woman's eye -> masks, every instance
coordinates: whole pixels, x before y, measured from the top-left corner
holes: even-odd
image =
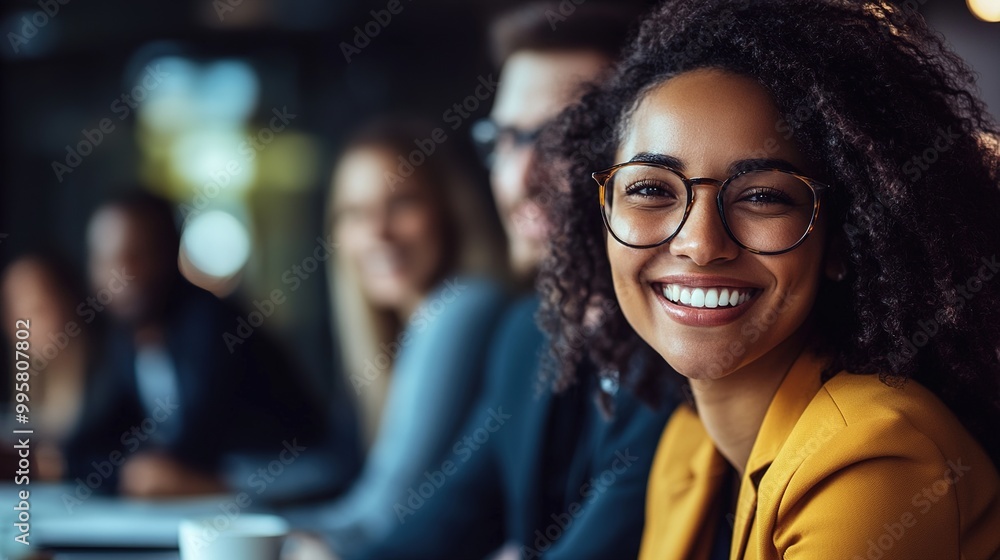
[[[747,202],[753,204],[763,205],[774,204],[792,204],[793,200],[788,194],[780,190],[771,188],[755,188],[743,192],[739,199],[740,202]]]
[[[667,189],[662,185],[656,183],[646,182],[639,182],[628,186],[625,192],[627,196],[633,196],[655,198],[667,196],[672,197],[672,192]]]

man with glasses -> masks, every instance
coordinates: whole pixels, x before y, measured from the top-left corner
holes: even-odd
[[[499,557],[563,559],[636,557],[643,525],[646,481],[655,448],[670,410],[651,410],[614,382],[600,382],[595,372],[588,372],[583,382],[557,393],[538,378],[546,342],[534,320],[539,297],[530,294],[510,308],[493,341],[485,389],[452,450],[441,461],[456,470],[442,468],[432,493],[417,487],[413,495],[397,504],[398,527],[382,543],[360,555],[364,558],[422,559],[486,557],[504,545]],[[490,171],[493,191],[509,241],[509,260],[524,287],[533,284],[547,241],[547,225],[529,177],[536,155],[534,143],[540,129],[580,95],[582,83],[597,79],[614,59],[636,12],[620,5],[583,4],[567,15],[554,3],[534,5],[506,14],[491,25],[494,55],[501,70],[497,96],[489,118],[472,126],[472,135]],[[594,401],[602,390],[613,405],[614,416],[608,419]]]
[[[607,8],[583,9],[573,14],[573,18],[552,29],[531,9],[552,12],[556,6],[537,5],[497,20],[492,29],[494,55],[502,68],[497,96],[489,118],[474,123],[470,132],[482,158],[491,171],[490,180],[498,210],[508,238],[510,263],[516,275],[523,280],[533,281],[545,245],[546,224],[527,178],[535,157],[533,146],[542,127],[577,98],[582,83],[596,78],[609,64],[622,38],[620,14],[613,13],[610,28],[588,28],[603,23],[593,16]],[[527,19],[532,13],[536,14],[536,20]],[[528,32],[531,24],[539,27]]]

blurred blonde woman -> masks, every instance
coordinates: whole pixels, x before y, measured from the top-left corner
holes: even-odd
[[[332,233],[338,251],[329,271],[334,314],[345,373],[359,404],[363,434],[370,447],[362,474],[345,496],[303,517],[302,527],[323,533],[337,552],[345,554],[386,534],[398,522],[409,491],[424,482],[424,472],[438,470],[460,434],[456,433],[478,390],[487,342],[505,299],[500,283],[503,254],[498,219],[487,211],[486,192],[465,180],[448,149],[445,132],[408,120],[380,120],[358,132],[339,158],[332,179],[327,231]]]

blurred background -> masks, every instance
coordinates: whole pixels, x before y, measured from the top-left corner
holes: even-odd
[[[144,189],[176,205],[181,230],[176,249],[184,278],[233,304],[218,313],[226,323],[202,323],[200,334],[240,333],[238,319],[267,307],[265,329],[294,359],[285,362],[278,351],[244,358],[261,369],[294,362],[308,380],[299,394],[320,393],[316,402],[328,402],[337,395],[343,352],[335,341],[327,266],[317,255],[332,253],[333,238],[328,236],[328,193],[335,160],[359,126],[388,114],[414,115],[445,132],[447,147],[464,162],[482,199],[491,200],[487,171],[480,163],[470,135],[473,123],[490,115],[493,83],[500,77],[485,37],[490,19],[524,2],[472,0],[148,0],[138,3],[103,0],[7,0],[0,11],[3,122],[0,155],[0,272],[23,253],[41,251],[66,257],[68,268],[50,271],[51,291],[66,293],[62,317],[88,328],[90,308],[80,311],[88,259],[88,223],[107,199]],[[1000,0],[896,0],[905,9],[918,9],[978,74],[978,86],[994,117],[1000,114]],[[298,410],[286,428],[295,434],[318,422],[296,394],[288,393],[285,410]],[[156,372],[160,355],[126,355],[126,366]],[[273,464],[271,456],[248,444],[249,464]],[[321,452],[305,472],[323,473],[329,462]],[[24,289],[2,294],[6,306],[29,297]],[[11,382],[0,387],[0,402],[10,403]],[[73,401],[73,395],[43,395],[56,404]],[[41,334],[36,349],[62,344]],[[559,9],[571,10],[588,0],[563,0]],[[233,355],[233,338],[212,341]],[[208,481],[191,493],[210,493],[218,489]],[[46,302],[21,301],[22,309],[44,308]],[[146,401],[139,413],[155,417],[156,408]],[[132,216],[156,217],[148,205]],[[112,278],[91,279],[92,285],[111,286]],[[9,309],[1,329],[11,338]],[[196,440],[188,446],[195,451],[212,445]],[[345,481],[355,474],[353,462],[342,474]],[[242,395],[247,403],[272,395]],[[132,487],[133,494],[157,494],[152,490]],[[177,388],[162,385],[154,389],[177,393]],[[316,441],[335,437],[316,431]],[[240,470],[233,477],[253,480]],[[331,448],[331,456],[351,453]],[[0,355],[10,357],[9,343]]]
[[[488,114],[488,99],[466,118],[445,112],[474,92],[480,76],[495,75],[483,36],[490,15],[516,4],[512,1],[400,0],[402,10],[386,25],[372,25],[372,10],[384,10],[385,1],[249,0],[116,2],[111,0],[48,0],[50,17],[41,1],[5,1],[0,21],[5,43],[2,47],[3,149],[0,153],[0,268],[17,252],[40,246],[56,247],[82,263],[86,220],[100,201],[140,183],[180,205],[187,231],[182,247],[191,263],[187,278],[222,295],[232,293],[247,302],[263,298],[275,288],[288,288],[281,275],[310,255],[321,227],[331,161],[346,133],[374,115],[399,111],[420,114],[447,130],[452,147],[475,161],[468,134],[469,123]],[[1000,80],[995,53],[1000,52],[1000,26],[975,17],[973,7],[986,19],[1000,19],[996,0],[905,0],[916,6],[979,73],[981,92],[995,115],[1000,113]],[[325,274],[321,268],[298,286],[268,325],[293,348],[318,382],[324,383],[332,361]],[[473,166],[486,190],[486,172]]]

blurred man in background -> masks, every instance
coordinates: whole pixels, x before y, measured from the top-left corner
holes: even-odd
[[[451,451],[441,459],[441,469],[427,474],[435,489],[428,498],[425,486],[415,488],[408,500],[395,506],[399,524],[394,533],[359,557],[378,559],[482,558],[505,546],[501,554],[509,557],[563,559],[636,557],[643,524],[646,481],[651,460],[669,410],[654,411],[640,404],[625,387],[605,386],[616,415],[608,420],[598,408],[594,397],[601,391],[596,371],[582,377],[587,381],[558,393],[539,385],[540,359],[547,343],[534,321],[539,298],[529,294],[509,309],[492,342],[492,353],[487,366],[487,386]],[[582,4],[566,15],[556,3],[530,5],[502,16],[491,27],[494,54],[502,72],[490,120],[475,125],[473,134],[491,168],[492,187],[510,243],[510,261],[526,286],[532,284],[544,252],[547,223],[536,201],[540,187],[531,180],[533,167],[545,164],[535,160],[534,141],[543,126],[580,95],[583,83],[598,79],[614,59],[637,12],[623,5]],[[613,472],[614,484],[595,483]]]
[[[539,186],[529,181],[529,172],[537,163],[533,146],[542,128],[564,108],[579,97],[581,84],[596,79],[609,65],[624,41],[625,20],[636,14],[633,8],[603,6],[579,8],[564,17],[558,4],[533,4],[498,19],[491,26],[492,52],[495,62],[501,70],[500,83],[490,117],[473,124],[472,136],[490,172],[490,180],[497,207],[508,238],[510,264],[528,288],[533,282],[546,245],[546,223],[537,199]]]
[[[85,320],[100,316],[112,323],[97,375],[89,384],[80,427],[67,451],[71,479],[102,480],[97,491],[117,489],[124,494],[147,497],[189,495],[223,492],[243,486],[287,487],[291,484],[321,483],[333,491],[343,487],[358,468],[358,447],[353,432],[332,437],[316,392],[307,387],[295,363],[259,328],[246,343],[229,349],[222,337],[242,315],[238,310],[182,279],[177,266],[179,238],[170,204],[161,199],[140,192],[101,206],[92,217],[87,234],[90,279],[93,293],[77,311]],[[310,476],[308,456],[325,437],[325,448],[336,447],[339,461]],[[257,469],[279,459],[286,464],[296,463],[297,476],[285,472],[280,483],[256,473]]]

